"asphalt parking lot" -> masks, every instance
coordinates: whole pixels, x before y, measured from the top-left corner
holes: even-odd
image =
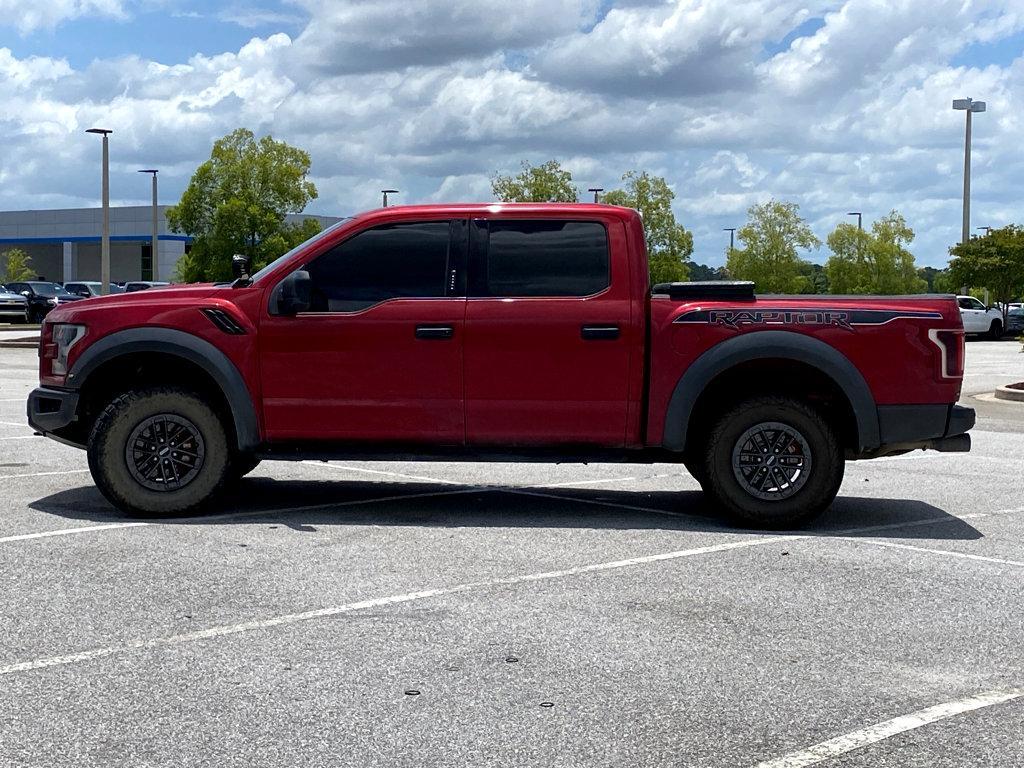
[[[1024,760],[1024,406],[985,398],[996,385],[1024,379],[1024,357],[1017,342],[970,342],[963,403],[979,409],[973,452],[967,455],[926,453],[851,465],[834,508],[810,529],[790,534],[737,531],[723,526],[705,505],[697,484],[676,466],[332,463],[263,463],[243,484],[222,515],[144,524],[112,510],[90,482],[84,453],[32,435],[24,420],[24,398],[35,382],[35,351],[0,349],[0,765],[648,765],[1021,766]]]

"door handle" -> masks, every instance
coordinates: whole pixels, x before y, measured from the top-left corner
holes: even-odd
[[[417,325],[415,329],[415,336],[418,339],[431,340],[452,339],[454,332],[453,327],[449,326],[421,325]]]
[[[613,340],[618,338],[620,334],[620,330],[618,326],[604,325],[584,325],[581,329],[581,337],[585,340]]]

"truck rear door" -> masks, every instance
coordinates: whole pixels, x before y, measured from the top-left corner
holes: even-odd
[[[470,266],[464,356],[467,442],[471,445],[530,445],[581,444],[613,447],[625,445],[631,345],[642,345],[642,340],[633,340],[625,228],[620,222],[539,218],[500,218],[475,220],[470,227]]]

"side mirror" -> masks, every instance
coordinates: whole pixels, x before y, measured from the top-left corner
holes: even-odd
[[[249,257],[243,254],[234,254],[231,259],[232,273],[236,279],[248,277],[250,271],[251,261]]]
[[[298,270],[287,276],[277,287],[274,292],[274,309],[273,314],[283,316],[293,316],[300,312],[308,311],[311,305],[312,285],[311,277],[306,270]]]

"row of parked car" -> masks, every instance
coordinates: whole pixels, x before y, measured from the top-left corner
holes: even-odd
[[[35,281],[18,281],[0,285],[0,320],[10,322],[40,322],[50,310],[64,303],[101,295],[101,282],[79,281],[63,283],[37,280]],[[170,285],[166,282],[150,281],[130,281],[109,284],[109,294],[132,292]]]
[[[1009,303],[1004,317],[1002,305],[987,306],[975,297],[969,296],[959,296],[957,297],[965,333],[984,335],[991,339],[998,340],[1008,333],[1020,334],[1024,332],[1024,303]]]

